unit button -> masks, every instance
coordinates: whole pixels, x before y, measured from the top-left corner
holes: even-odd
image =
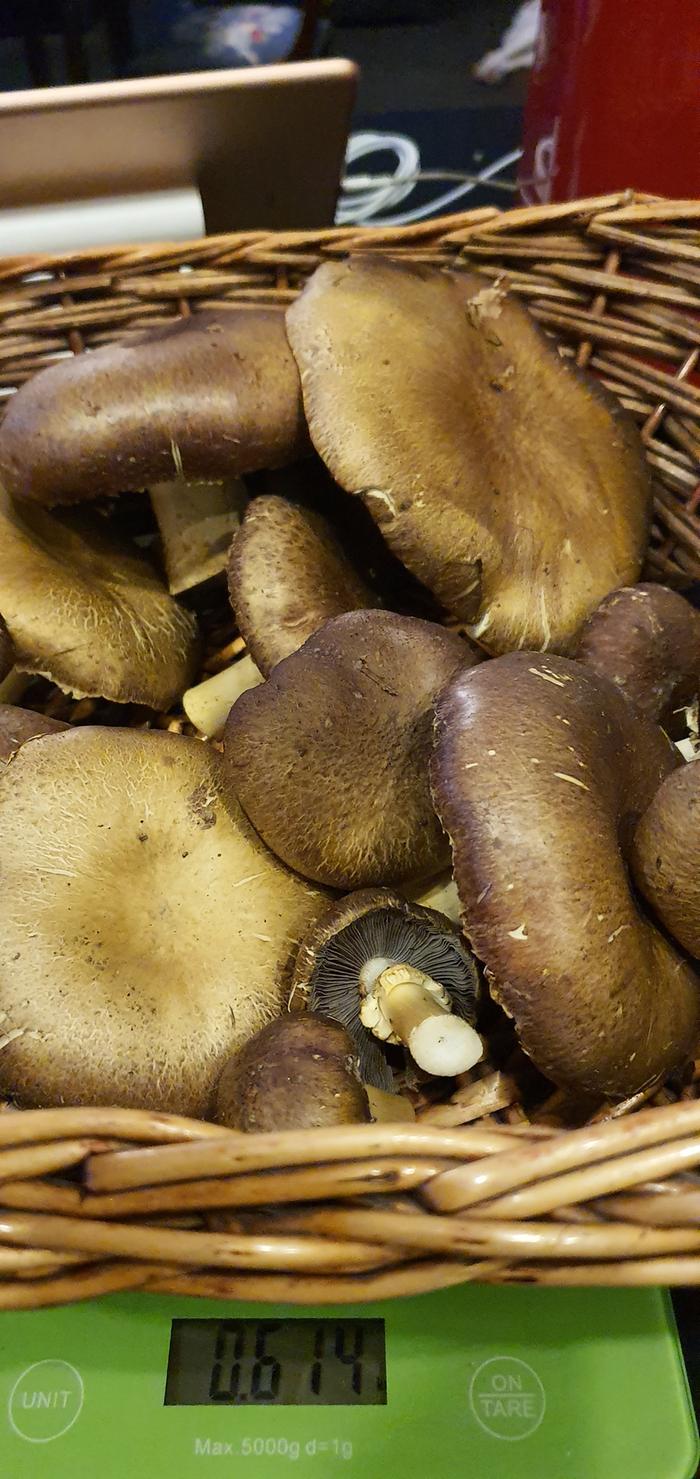
[[[18,1436],[32,1443],[46,1443],[62,1436],[73,1426],[80,1414],[84,1399],[84,1386],[79,1372],[66,1361],[55,1359],[46,1359],[31,1365],[20,1375],[11,1391],[8,1404],[8,1414],[11,1427]]]

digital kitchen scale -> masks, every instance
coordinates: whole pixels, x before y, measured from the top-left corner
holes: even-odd
[[[114,1296],[92,1304],[0,1315],[0,1474],[8,1479],[200,1479],[209,1474],[264,1479],[296,1473],[310,1479],[544,1479],[687,1479],[696,1471],[698,1438],[668,1296],[657,1290],[564,1290],[464,1285],[441,1292],[388,1303],[333,1308],[277,1307],[138,1295]]]

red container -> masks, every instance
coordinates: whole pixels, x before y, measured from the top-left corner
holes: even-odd
[[[519,170],[522,197],[529,203],[560,201],[631,187],[678,198],[700,197],[700,0],[541,0],[540,33],[525,112],[524,153]]]

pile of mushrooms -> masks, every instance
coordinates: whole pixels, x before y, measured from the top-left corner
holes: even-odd
[[[494,1029],[551,1084],[593,1102],[624,1100],[683,1070],[700,1043],[699,768],[700,616],[680,593],[640,581],[650,528],[650,477],[636,426],[592,376],[572,368],[504,284],[370,254],[321,265],[291,308],[212,308],[43,369],[10,399],[0,431],[0,1092],[20,1105],[119,1104],[207,1117],[242,1131],[329,1126],[412,1114],[428,1097],[468,1083],[496,1053]]]

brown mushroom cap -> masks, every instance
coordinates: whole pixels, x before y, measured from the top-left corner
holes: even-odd
[[[558,1084],[588,1093],[624,1097],[678,1065],[692,1052],[700,1030],[700,979],[637,905],[626,872],[634,825],[677,760],[663,732],[636,713],[614,686],[574,661],[518,652],[454,678],[438,704],[432,776],[436,806],[452,842],[455,874],[466,935],[487,969],[492,993],[514,1020],[521,1043],[538,1068]]]
[[[669,933],[693,956],[700,958],[700,764],[694,760],[671,774],[656,793],[637,827],[632,847],[631,862],[635,882]]]
[[[311,1013],[295,1015],[286,1014],[267,1024],[239,1050],[224,1068],[216,1090],[214,1120],[242,1132],[301,1130],[368,1121],[371,1117],[367,1095],[360,1079],[352,1039],[340,1024]]]
[[[453,673],[475,661],[475,653],[456,635],[433,624],[374,609],[336,616],[272,671],[265,683],[241,695],[232,708],[224,732],[224,764],[231,784],[254,827],[272,850],[302,875],[338,888],[352,888],[429,875],[445,864],[449,851],[430,799],[428,772],[434,701]]]
[[[0,1091],[26,1105],[111,1104],[206,1115],[217,1078],[230,1054],[283,1006],[295,945],[327,902],[321,893],[288,873],[265,849],[235,804],[223,796],[219,757],[208,745],[176,735],[112,728],[81,728],[37,739],[23,746],[0,775],[0,854],[4,878],[0,898],[0,1006],[5,1044],[0,1055]]]
[[[470,273],[453,274],[367,255],[319,267],[287,314],[288,335],[300,370],[311,438],[338,483],[364,500],[395,555],[495,654],[517,647],[568,649],[585,617],[610,589],[638,578],[647,543],[650,513],[650,480],[638,431],[620,407],[593,379],[571,370],[520,303]]]
[[[291,1009],[305,1007],[341,1023],[350,1035],[359,1058],[361,1077],[366,1084],[385,1090],[393,1089],[393,1075],[385,1046],[362,1024],[360,985],[363,970],[372,960],[411,964],[438,983],[448,992],[455,1015],[471,1024],[475,1019],[480,987],[476,969],[459,928],[439,912],[414,903],[388,889],[362,889],[334,902],[315,922],[304,939],[295,962],[290,999]]]
[[[14,504],[0,489],[0,608],[14,645],[16,666],[27,672],[42,675],[78,697],[97,696],[120,702],[137,702],[164,711],[183,693],[195,671],[199,649],[196,620],[172,600],[145,557],[88,514],[75,512],[53,515],[35,506]]]
[[[350,564],[329,522],[322,515],[280,496],[262,496],[252,501],[232,542],[228,566],[229,596],[240,631],[259,670],[266,675],[276,664],[297,650],[325,621],[344,612],[377,606],[378,600]]]
[[[4,621],[0,616],[0,682],[4,679],[13,667],[15,659],[13,645]]]
[[[610,593],[591,616],[582,629],[576,655],[579,660],[616,684],[643,714],[668,726],[676,709],[682,708],[697,698],[700,685],[700,613],[678,593],[657,583],[642,583]]]
[[[66,730],[70,726],[63,722],[33,711],[9,704],[0,704],[0,766],[6,764],[23,744],[32,739],[41,736]]]
[[[174,478],[217,480],[259,467],[282,464],[300,455],[308,444],[298,374],[286,340],[283,314],[275,308],[211,310],[182,318],[120,344],[113,344],[50,366],[29,380],[11,400],[0,430],[0,476],[11,495],[50,504],[71,502],[142,487]]]

